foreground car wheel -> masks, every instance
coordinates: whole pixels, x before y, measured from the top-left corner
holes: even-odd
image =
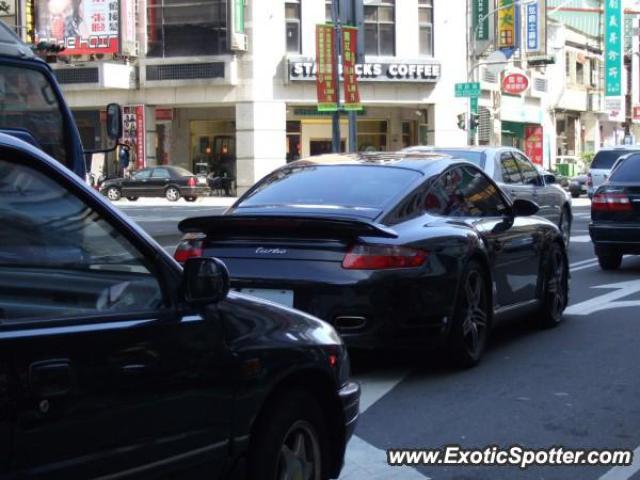
[[[166,189],[165,195],[167,199],[168,200],[172,202],[179,200],[180,196],[181,196],[179,190],[174,187],[170,187]]]
[[[602,270],[616,270],[620,267],[622,260],[622,254],[615,252],[602,252],[597,255],[598,261],[600,266]]]
[[[188,202],[195,202],[197,199],[197,197],[185,197],[185,200]]]
[[[261,416],[251,442],[249,468],[251,480],[279,480],[283,479],[320,480],[326,479],[328,474],[329,448],[326,423],[319,405],[312,396],[301,390],[291,390],[275,399]]]
[[[563,250],[559,245],[554,243],[551,247],[545,259],[543,268],[542,301],[542,305],[539,316],[539,325],[546,328],[556,326],[561,322],[563,312],[567,305],[568,301],[568,286],[566,257]]]
[[[466,368],[476,365],[479,361],[485,349],[489,331],[489,311],[490,305],[483,270],[477,262],[471,262],[463,274],[461,285],[457,297],[457,303],[453,321],[449,347],[451,360],[455,365]]]
[[[107,198],[112,201],[117,201],[121,199],[122,195],[120,190],[118,187],[112,186],[114,187],[109,187],[107,191]]]

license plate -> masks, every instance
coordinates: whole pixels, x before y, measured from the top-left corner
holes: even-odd
[[[235,290],[244,294],[250,295],[288,307],[293,307],[294,293],[290,290],[268,289],[263,289],[243,288]]]
[[[202,177],[199,177],[198,180],[198,184],[202,185],[206,185],[207,183],[207,179]]]

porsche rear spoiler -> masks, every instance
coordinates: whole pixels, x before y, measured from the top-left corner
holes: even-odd
[[[232,237],[237,236],[248,237],[279,237],[351,239],[362,236],[389,238],[397,238],[398,234],[386,226],[359,220],[336,217],[326,217],[274,215],[217,215],[212,216],[188,218],[180,222],[178,226],[179,230],[184,233],[204,233],[209,236],[220,237]]]

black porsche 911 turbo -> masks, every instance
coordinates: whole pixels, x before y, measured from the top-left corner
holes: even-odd
[[[364,153],[344,155],[326,155],[293,162],[267,175],[222,215],[182,220],[178,228],[185,234],[174,255],[182,263],[191,257],[206,256],[222,258],[231,272],[232,288],[310,313],[334,325],[349,346],[361,348],[418,347],[445,341],[453,361],[463,366],[475,365],[483,353],[491,328],[499,320],[531,312],[543,327],[559,324],[568,301],[568,261],[559,227],[535,215],[539,207],[531,201],[518,199],[512,202],[476,165],[440,154],[382,153]]]

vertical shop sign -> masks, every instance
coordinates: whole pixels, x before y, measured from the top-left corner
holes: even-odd
[[[130,149],[135,155],[135,169],[138,170],[146,167],[146,160],[145,109],[144,105],[137,105],[133,106],[125,106],[123,109],[123,139],[125,144],[129,145]]]
[[[476,36],[476,40],[480,41],[489,39],[489,0],[474,0],[473,7],[473,22],[472,26]]]
[[[120,0],[120,54],[126,56],[137,56],[136,27],[136,18],[135,14],[136,4],[136,0]],[[111,13],[112,17],[114,14],[112,11]]]
[[[516,15],[515,0],[499,0],[498,19],[498,48],[514,48],[516,45]]]
[[[543,164],[543,126],[531,125],[529,126],[525,126],[525,154],[531,159],[533,163],[542,166]]]
[[[360,96],[356,71],[357,43],[358,29],[355,27],[349,27],[345,26],[342,28],[343,36],[343,44],[344,48],[342,61],[343,59],[344,93],[345,93],[344,110],[362,110],[362,105],[360,102]]]
[[[546,0],[538,0],[534,2],[526,5],[524,22],[526,29],[525,50],[529,56],[542,55],[546,55]]]
[[[624,120],[625,115],[624,111],[622,95],[622,77],[623,73],[622,62],[622,47],[623,43],[622,32],[623,21],[622,6],[622,0],[605,0],[605,107],[609,115],[612,120],[620,119]]]
[[[316,50],[317,68],[316,83],[317,91],[318,111],[337,111],[338,93],[336,77],[334,74],[333,55],[335,42],[335,38],[333,25],[329,24],[320,24],[316,26]]]

